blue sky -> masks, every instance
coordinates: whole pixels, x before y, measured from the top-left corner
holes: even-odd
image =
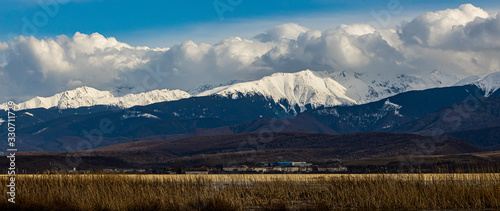
[[[134,45],[145,45],[155,47],[167,47],[187,39],[191,39],[196,41],[213,43],[228,36],[238,36],[250,38],[261,31],[285,22],[294,22],[315,29],[333,28],[341,23],[348,23],[364,22],[373,18],[370,12],[375,11],[387,10],[387,3],[393,0],[374,1],[364,0],[314,0],[310,1],[296,0],[273,1],[249,0],[160,1],[106,0],[63,0],[70,3],[58,4],[58,11],[48,18],[43,26],[38,28],[36,33],[28,31],[27,35],[33,35],[38,38],[53,37],[62,34],[72,36],[76,31],[87,34],[97,32],[107,37],[113,36],[119,40]],[[33,17],[41,17],[40,21],[45,21],[39,12],[47,14],[44,9],[40,6],[40,2],[54,2],[58,0],[2,0],[0,10],[0,41],[7,41],[10,36],[23,34],[23,28],[26,24],[26,20],[33,23]],[[448,8],[452,8],[471,1],[401,0],[401,6],[405,9],[393,21],[412,18],[421,11],[433,11]],[[494,0],[479,0],[471,3],[486,10],[497,8]],[[222,15],[223,21],[213,5],[215,1],[222,8],[228,9]]]
[[[460,0],[383,0],[379,1],[359,0],[290,0],[278,1],[234,0],[172,1],[90,0],[0,0],[0,90],[11,90],[0,94],[0,103],[10,99],[26,100],[36,96],[50,96],[56,93],[82,86],[88,86],[103,90],[113,90],[119,87],[142,88],[145,78],[153,68],[169,74],[166,78],[154,78],[160,82],[150,89],[176,89],[189,90],[204,84],[216,85],[235,80],[254,80],[278,72],[295,72],[307,69],[334,72],[339,71],[380,74],[402,74],[425,75],[437,69],[461,78],[500,72],[500,2],[496,0],[478,0],[473,2]],[[219,12],[213,5],[219,5]]]

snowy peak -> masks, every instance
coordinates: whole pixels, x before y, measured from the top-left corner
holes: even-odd
[[[61,109],[75,108],[87,106],[90,106],[106,104],[106,102],[112,102],[114,96],[110,92],[106,91],[100,91],[96,89],[89,87],[83,86],[85,87],[80,87],[73,90],[63,92],[60,97],[58,102],[57,107]]]
[[[474,82],[472,83],[481,89],[485,92],[485,97],[489,97],[489,96],[500,88],[500,72],[496,72],[485,76]]]
[[[187,92],[193,95],[197,95],[203,92],[219,87],[231,85],[238,83],[244,82],[245,81],[237,80],[232,80],[226,83],[215,85],[217,84],[201,84],[194,88],[186,91],[189,91]]]
[[[476,86],[485,92],[485,97],[488,97],[493,93],[499,89],[500,89],[500,72],[496,72],[483,76],[478,76],[476,75],[470,76],[461,80],[454,84],[454,86],[460,86],[467,85],[471,84]]]
[[[443,84],[444,86],[448,86],[452,85],[461,79],[463,77],[458,77],[457,75],[453,75],[442,71],[437,69],[426,75],[423,77],[423,80],[428,80],[436,84]]]
[[[160,102],[171,101],[187,98],[191,97],[190,93],[180,90],[173,90],[164,89],[160,90],[155,90],[147,92],[136,94],[129,94],[118,98],[117,106],[124,108],[127,108],[139,105],[147,105]]]
[[[91,87],[85,86],[55,94],[54,96],[48,97],[36,97],[25,102],[17,104],[17,110],[23,110],[37,108],[52,108],[56,107],[60,109],[66,109],[84,107],[99,105],[115,106],[123,108],[127,108],[139,105],[146,105],[154,103],[181,99],[191,97],[191,95],[181,90],[169,90],[165,89],[161,90],[155,90],[148,92],[136,94],[129,94],[122,97],[115,97],[111,92],[98,90]],[[7,104],[5,103],[0,105],[0,109],[7,110]]]
[[[300,107],[302,112],[305,108],[305,105],[309,104],[313,107],[343,105],[356,103],[356,101],[345,95],[346,88],[333,79],[324,75],[307,70],[295,73],[276,73],[258,80],[249,82],[239,83],[227,86],[218,87],[201,93],[197,96],[219,95],[225,97],[236,98],[241,95],[251,95],[259,94],[273,100],[278,103],[282,100],[287,100],[290,105],[294,106],[296,105]]]
[[[454,84],[453,86],[461,86],[465,85],[472,84],[477,81],[483,77],[485,76],[472,75],[474,76],[470,76],[463,79]]]
[[[390,75],[392,74],[381,74],[342,72],[331,73],[328,75],[348,89],[346,95],[355,100],[360,104],[372,102],[404,92],[414,90],[422,90],[431,88],[451,86],[459,80],[457,76],[448,74],[439,70],[435,70],[430,73],[423,76],[419,76],[406,74]]]
[[[177,100],[194,96],[203,96],[216,95],[235,99],[242,96],[248,96],[261,95],[281,105],[287,111],[291,110],[297,113],[304,111],[309,104],[313,109],[321,106],[332,107],[330,106],[361,104],[372,102],[404,92],[412,90],[421,90],[439,87],[451,86],[461,79],[456,76],[437,70],[421,76],[405,74],[380,74],[349,72],[317,72],[309,70],[305,70],[294,73],[276,73],[258,80],[246,82],[232,81],[223,85],[202,85],[190,91],[190,93],[180,90],[157,90],[141,93],[133,93],[124,95],[127,91],[128,87],[121,87],[114,92],[102,91],[86,86],[59,93],[49,97],[37,97],[22,103],[18,104],[18,110],[37,108],[51,108],[56,107],[60,109],[74,108],[98,105],[105,105],[126,108],[139,105],[148,105],[154,103]],[[496,91],[500,87],[498,81],[498,74],[493,74],[476,81],[477,85],[489,93]],[[7,104],[0,104],[0,109],[7,110]],[[296,111],[295,106],[301,108]]]
[[[215,95],[236,98],[240,95],[249,95],[260,94],[274,100],[276,102],[285,99],[293,106],[298,105],[303,112],[305,105],[310,104],[313,108],[321,106],[326,106],[347,105],[368,103],[398,94],[406,91],[415,90],[422,90],[431,88],[451,86],[461,78],[439,70],[435,70],[423,76],[418,76],[403,74],[396,75],[386,74],[385,75],[377,74],[350,72],[317,72],[309,70],[306,70],[295,73],[276,73],[256,81],[241,83],[216,88],[201,93],[197,96]]]

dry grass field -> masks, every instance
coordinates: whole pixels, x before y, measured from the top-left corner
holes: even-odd
[[[322,175],[318,174],[296,175],[147,175],[20,175],[16,176],[16,204],[8,203],[6,196],[0,203],[0,210],[290,210],[328,210],[344,208],[383,209],[406,209],[410,208],[427,209],[500,208],[500,174],[410,174]],[[1,184],[8,184],[8,176],[0,176]],[[7,190],[5,185],[1,187],[6,194]]]

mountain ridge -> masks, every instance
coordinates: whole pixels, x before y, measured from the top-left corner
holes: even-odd
[[[111,91],[102,91],[86,86],[58,93],[49,97],[37,97],[18,104],[18,110],[22,110],[38,108],[54,108],[65,109],[101,105],[122,108],[128,108],[139,105],[147,105],[160,102],[173,101],[186,98],[213,95],[234,98],[242,96],[262,95],[278,103],[283,100],[287,100],[290,105],[288,109],[293,110],[296,114],[307,110],[307,106],[314,108],[323,106],[328,107],[340,105],[352,105],[373,102],[406,91],[451,86],[459,81],[458,77],[436,70],[421,77],[403,74],[390,76],[386,75],[374,75],[366,73],[329,72],[321,71],[305,70],[293,73],[275,73],[257,80],[245,82],[234,80],[226,84],[212,85],[205,85],[189,91],[161,89],[140,93],[133,93],[122,96],[115,96]],[[0,104],[0,109],[7,110],[7,103]]]
[[[72,90],[61,92],[49,97],[36,97],[24,102],[17,104],[17,110],[24,110],[38,108],[43,108],[47,109],[56,107],[60,109],[72,109],[76,108],[100,105],[113,106],[121,108],[128,108],[139,105],[148,105],[153,103],[169,101],[191,97],[190,93],[180,90],[170,90],[166,89],[156,90],[135,94],[129,94],[119,97],[115,97],[110,91],[101,91],[91,87],[83,86]],[[7,110],[8,106],[6,102],[0,105],[0,109]]]

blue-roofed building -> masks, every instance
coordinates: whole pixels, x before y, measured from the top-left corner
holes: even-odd
[[[292,166],[293,164],[293,162],[278,162],[277,161],[276,166]]]
[[[301,162],[278,162],[273,165],[275,166],[311,166],[312,164],[313,163]]]

